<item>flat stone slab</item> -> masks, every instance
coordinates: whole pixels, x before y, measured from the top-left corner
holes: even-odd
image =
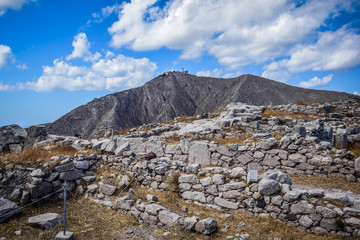
[[[15,215],[21,213],[21,209],[20,208],[16,203],[6,199],[2,198],[0,198],[0,223],[1,223],[5,221]]]
[[[72,232],[66,231],[64,236],[64,232],[62,231],[60,232],[56,235],[55,240],[73,240],[74,238],[74,233]]]
[[[41,228],[46,229],[52,228],[58,225],[58,224],[62,224],[63,220],[63,219],[59,214],[53,213],[45,213],[47,214],[36,215],[38,216],[30,217],[28,220],[28,224],[31,226],[37,227]]]

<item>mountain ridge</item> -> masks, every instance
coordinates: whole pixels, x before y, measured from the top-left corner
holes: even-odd
[[[71,135],[80,134],[84,137],[95,137],[101,135],[101,131],[106,127],[115,129],[115,130],[137,126],[144,124],[169,120],[182,115],[191,115],[212,112],[232,102],[242,102],[254,105],[272,105],[296,103],[300,101],[307,102],[332,102],[352,98],[360,99],[359,97],[347,93],[322,90],[313,90],[296,87],[264,78],[249,74],[238,76],[240,77],[221,79],[223,78],[200,77],[183,72],[167,72],[151,80],[142,86],[107,95],[103,97],[95,99],[84,105],[77,107],[54,122],[47,125],[47,131],[52,134],[63,135]]]

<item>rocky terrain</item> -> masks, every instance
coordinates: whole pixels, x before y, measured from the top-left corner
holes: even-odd
[[[48,134],[45,126],[32,126],[26,130],[14,124],[0,128],[1,163],[0,174],[0,222],[6,225],[16,222],[24,204],[31,204],[43,198],[56,200],[63,197],[63,188],[94,203],[132,217],[137,223],[165,230],[162,236],[148,235],[127,225],[125,232],[112,233],[120,239],[138,236],[166,239],[182,239],[177,229],[188,234],[210,235],[217,239],[269,239],[268,231],[255,234],[248,228],[243,228],[248,220],[233,224],[231,219],[238,219],[238,210],[259,218],[258,223],[274,219],[312,234],[320,235],[327,239],[360,237],[360,191],[357,187],[360,181],[360,105],[358,100],[344,100],[339,102],[318,104],[310,103],[260,106],[241,103],[231,103],[214,113],[178,118],[167,124],[150,124],[130,129],[112,137],[88,140]],[[69,146],[79,152],[74,155],[61,154],[31,162],[18,162],[15,157],[32,149],[51,153],[58,146]],[[29,216],[28,225],[32,228],[54,228],[63,222],[58,213],[48,212],[34,216]],[[298,176],[318,180],[309,185],[293,182]],[[337,189],[328,189],[323,182],[335,182]],[[277,237],[275,232],[270,239],[289,239],[289,235]],[[194,210],[199,207],[204,208],[204,213]],[[355,186],[349,189],[343,186]]]
[[[291,86],[253,75],[243,75],[236,78],[226,79],[199,77],[182,72],[167,72],[148,82],[144,86],[109,95],[92,101],[75,109],[54,122],[47,125],[47,130],[50,134],[73,136],[78,133],[83,137],[98,137],[104,135],[104,127],[119,130],[150,123],[165,122],[180,116],[202,114],[215,111],[233,102],[241,102],[253,105],[273,105],[303,102],[328,102],[341,101],[347,99],[360,99],[357,96],[345,93],[305,89]]]

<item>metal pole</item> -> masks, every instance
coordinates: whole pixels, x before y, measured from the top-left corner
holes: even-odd
[[[63,224],[64,230],[63,228],[64,233],[63,233],[65,237],[66,233],[66,191],[67,183],[65,179],[64,186],[64,226]]]

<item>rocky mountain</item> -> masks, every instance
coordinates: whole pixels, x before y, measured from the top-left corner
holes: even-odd
[[[94,137],[102,135],[104,127],[116,129],[128,128],[144,124],[170,120],[178,116],[199,114],[212,112],[232,102],[241,102],[254,105],[271,105],[295,103],[300,101],[307,102],[331,102],[358,97],[347,93],[339,92],[305,89],[291,86],[264,78],[248,74],[228,79],[200,77],[183,72],[168,72],[159,76],[140,87],[108,95],[92,101],[73,110],[54,122],[47,125],[47,132],[62,135],[71,135],[80,134],[84,137]]]

